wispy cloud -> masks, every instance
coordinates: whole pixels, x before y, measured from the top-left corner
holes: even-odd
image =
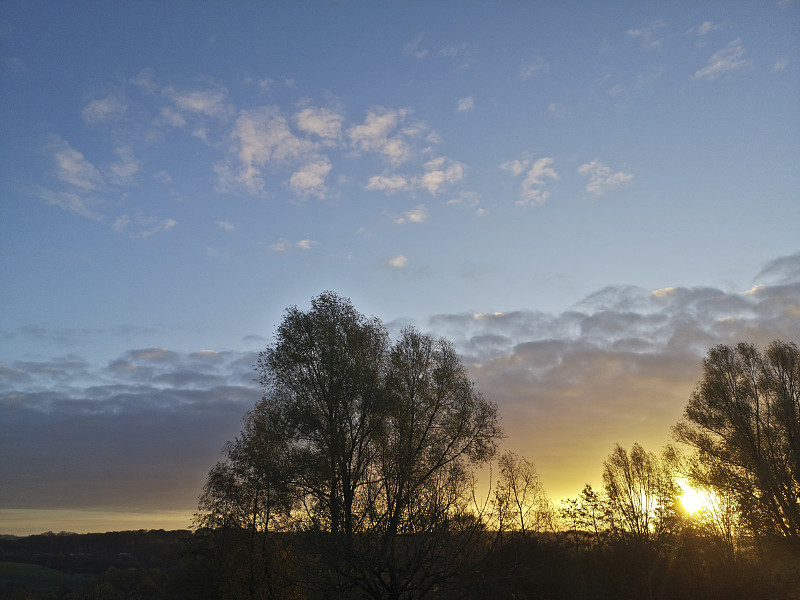
[[[471,112],[474,108],[475,105],[474,98],[470,96],[459,99],[458,104],[457,102],[456,112],[463,113]]]
[[[421,47],[422,37],[423,37],[421,33],[420,35],[406,42],[403,48],[403,54],[418,59],[425,58],[429,54],[429,50]]]
[[[66,141],[58,137],[55,137],[48,147],[56,163],[56,175],[62,182],[84,191],[93,191],[104,187],[105,182],[98,169],[80,152],[76,150]]]
[[[116,219],[111,228],[118,233],[123,233],[127,235],[132,239],[146,239],[156,234],[170,230],[177,225],[176,221],[169,218],[165,219],[161,219],[154,217],[146,217],[139,215],[133,217],[123,214]]]
[[[101,99],[95,99],[89,102],[82,112],[82,118],[86,123],[91,124],[113,122],[119,120],[125,113],[127,109],[127,104],[124,98],[116,95],[111,95]]]
[[[134,155],[132,148],[127,145],[120,145],[115,148],[115,153],[119,160],[109,166],[109,178],[112,183],[119,185],[129,185],[133,183],[135,175],[140,170],[141,165]]]
[[[227,232],[233,232],[235,229],[235,225],[232,223],[225,221],[216,221],[215,224],[222,229]]]
[[[716,79],[724,75],[737,70],[747,65],[748,61],[743,58],[745,51],[741,39],[737,38],[722,49],[713,54],[705,66],[694,74],[694,79],[697,80],[706,78],[712,80]]]
[[[38,198],[46,204],[57,207],[87,218],[98,221],[103,219],[102,215],[93,207],[100,203],[97,198],[93,196],[80,195],[74,192],[60,191],[56,191],[40,186],[35,186],[30,193],[33,196]]]
[[[589,177],[589,181],[584,188],[589,193],[595,195],[602,195],[611,190],[630,183],[634,177],[631,173],[617,172],[613,172],[611,168],[603,165],[599,160],[595,159],[590,162],[579,166],[578,173]]]
[[[545,189],[548,180],[559,180],[560,177],[553,167],[554,158],[546,157],[534,160],[530,157],[504,162],[501,166],[502,169],[511,173],[515,176],[525,175],[521,185],[520,199],[517,201],[517,205],[532,206],[543,204],[550,196],[550,191]]]
[[[518,71],[518,77],[524,81],[529,79],[535,75],[535,74],[549,70],[549,64],[542,56],[536,56],[531,59],[523,60]]]
[[[666,23],[660,20],[654,22],[647,26],[627,30],[626,33],[629,37],[641,40],[643,44],[643,49],[649,51],[660,50],[663,44],[664,38],[660,37],[660,32],[666,27]]]
[[[228,98],[227,90],[223,88],[217,88],[202,90],[183,91],[168,85],[162,93],[172,100],[176,108],[185,113],[191,113],[221,119],[229,117],[233,114],[233,107]]]

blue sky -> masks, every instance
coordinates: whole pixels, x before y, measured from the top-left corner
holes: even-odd
[[[239,2],[4,2],[0,8],[0,140],[0,338],[0,409],[4,413],[0,471],[0,530],[105,529],[132,526],[185,526],[206,473],[257,397],[250,368],[289,305],[308,306],[310,298],[328,288],[352,299],[359,311],[382,318],[392,333],[407,323],[454,340],[481,391],[499,404],[508,435],[503,444],[534,461],[553,498],[577,494],[586,480],[598,483],[602,461],[617,443],[661,447],[699,375],[700,358],[712,344],[800,338],[800,168],[800,7],[797,2]]]

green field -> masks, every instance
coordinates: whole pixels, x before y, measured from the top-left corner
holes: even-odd
[[[82,591],[92,583],[94,577],[90,575],[71,574],[37,565],[9,562],[0,562],[0,587],[9,584],[20,584],[32,592],[41,593],[58,592],[59,590]]]

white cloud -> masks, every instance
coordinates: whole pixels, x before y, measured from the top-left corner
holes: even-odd
[[[130,146],[124,145],[115,147],[115,153],[118,157],[119,161],[111,164],[109,167],[109,178],[111,182],[120,185],[130,185],[133,181],[134,177],[140,168],[140,162],[136,159]]]
[[[707,35],[713,31],[718,30],[720,26],[710,21],[705,21],[695,28],[695,33],[699,36],[703,36]]]
[[[439,55],[455,60],[459,61],[458,68],[465,69],[475,62],[474,53],[475,55],[474,48],[468,43],[465,42],[459,45],[448,45],[444,47],[439,51]]]
[[[772,70],[776,72],[782,71],[786,69],[789,63],[788,59],[782,58],[776,61],[773,66]]]
[[[474,208],[478,206],[480,202],[479,195],[475,192],[461,191],[458,196],[447,201],[447,205],[461,206],[465,208]]]
[[[429,212],[423,203],[416,207],[405,212],[400,216],[394,218],[394,222],[399,225],[410,223],[423,223],[429,219]]]
[[[464,177],[465,168],[464,164],[457,161],[453,161],[446,157],[438,157],[429,161],[424,164],[425,173],[419,179],[419,185],[431,194],[434,195],[444,190],[445,186],[458,182]]]
[[[270,245],[270,249],[276,252],[286,252],[291,246],[289,241],[284,238],[280,238],[278,241]]]
[[[335,140],[341,136],[342,124],[344,117],[326,108],[313,108],[309,107],[302,110],[295,115],[295,119],[298,129],[307,133],[313,134],[325,139]]]
[[[86,198],[75,193],[60,191],[54,191],[37,185],[31,193],[47,204],[61,208],[87,218],[98,221],[102,220],[102,216],[91,207],[98,202],[92,197]]]
[[[166,87],[163,92],[174,102],[176,107],[185,112],[195,113],[205,116],[217,118],[225,118],[231,115],[233,110],[232,105],[227,102],[228,96],[227,91],[223,88],[219,89],[199,90],[187,92],[179,91],[172,87]]]
[[[157,233],[168,231],[178,224],[174,219],[166,219],[160,220],[155,217],[150,217],[136,216],[132,218],[126,214],[118,217],[112,225],[112,229],[118,233],[125,233],[132,239],[146,239]]]
[[[402,135],[416,135],[423,130],[419,127],[397,132],[397,128],[403,121],[409,112],[407,109],[392,110],[379,107],[368,112],[363,124],[351,127],[347,133],[353,145],[359,150],[377,153],[393,165],[398,165],[410,159],[412,154],[411,147]]]
[[[105,98],[92,100],[82,111],[82,118],[89,124],[117,121],[126,111],[127,106],[124,100],[116,96],[112,95]]]
[[[312,141],[296,136],[291,130],[286,119],[281,114],[278,108],[273,106],[265,106],[255,109],[242,111],[237,119],[232,133],[233,145],[232,150],[238,160],[238,167],[234,167],[230,162],[219,163],[216,167],[222,189],[242,187],[250,194],[260,196],[264,194],[264,181],[262,177],[262,169],[270,162],[282,164],[300,161],[315,154],[316,146]],[[308,172],[303,171],[292,185],[300,190],[313,188],[308,186],[310,181]],[[321,172],[318,168],[317,178]]]
[[[713,80],[721,76],[741,68],[749,63],[743,59],[744,49],[741,39],[737,38],[729,43],[726,47],[713,54],[705,66],[694,74],[694,79],[697,80],[705,78]]]
[[[406,267],[408,263],[408,259],[404,254],[399,254],[391,257],[387,260],[387,264],[391,267],[401,269]]]
[[[593,161],[583,164],[578,170],[579,173],[590,178],[585,188],[587,192],[596,195],[601,195],[612,189],[619,187],[628,183],[635,177],[631,174],[622,172],[613,173],[611,169],[595,159]]]
[[[474,108],[474,97],[466,97],[459,99],[456,110],[456,111],[460,113],[464,113],[472,111]]]
[[[531,158],[526,157],[521,160],[506,161],[500,167],[516,176],[525,173],[525,178],[522,183],[520,197],[516,204],[530,206],[542,204],[549,198],[550,192],[544,189],[548,179],[553,180],[560,180],[559,176],[553,167],[554,159],[549,157],[541,158],[535,161]]]
[[[667,25],[661,21],[657,21],[646,27],[626,30],[626,32],[629,37],[640,39],[643,43],[643,47],[645,50],[652,51],[660,49],[663,43],[663,38],[658,37],[659,31]]]
[[[161,117],[160,122],[167,125],[175,127],[182,127],[186,125],[186,119],[176,110],[170,107],[163,107],[160,112]]]
[[[366,188],[368,190],[380,190],[392,193],[403,190],[408,189],[410,184],[406,178],[400,175],[394,174],[396,175],[385,176],[381,175],[371,177],[368,181]]]
[[[537,56],[532,59],[522,61],[518,73],[518,77],[523,80],[527,80],[537,73],[549,70],[549,64],[542,56]]]
[[[167,171],[161,170],[154,174],[153,177],[156,180],[164,184],[169,184],[173,182],[172,178]]]
[[[546,114],[557,117],[562,119],[566,117],[566,109],[563,105],[559,105],[555,103],[552,103],[547,106]]]
[[[318,242],[308,239],[297,241],[296,245],[299,249],[306,250],[310,250],[314,246],[318,244]]]
[[[325,180],[332,167],[330,161],[325,157],[319,157],[303,166],[292,174],[289,183],[291,188],[298,194],[304,196],[315,196],[319,198],[324,198],[327,191],[325,184]]]
[[[57,136],[48,148],[52,153],[56,163],[56,174],[61,181],[86,191],[96,190],[103,187],[105,182],[97,168],[85,158],[82,153],[72,148],[69,143]]]
[[[232,223],[225,221],[217,221],[214,223],[222,229],[228,232],[233,232],[235,229],[235,225]]]
[[[409,41],[404,45],[403,52],[404,55],[411,56],[415,58],[420,59],[425,57],[429,54],[429,50],[420,47],[422,39],[422,35],[419,36]]]

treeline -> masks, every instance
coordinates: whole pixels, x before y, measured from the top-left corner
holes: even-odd
[[[246,418],[240,436],[226,446],[224,459],[210,471],[196,518],[198,541],[205,550],[205,598],[798,598],[800,587],[800,352],[795,344],[775,341],[763,353],[749,344],[711,349],[703,364],[703,377],[689,400],[684,419],[674,428],[675,439],[691,448],[685,455],[670,447],[657,455],[639,446],[614,448],[603,466],[603,491],[589,488],[556,508],[546,496],[532,463],[507,451],[497,459],[497,478],[488,497],[479,498],[472,473],[495,458],[501,436],[495,406],[475,390],[451,344],[407,328],[392,345],[381,322],[361,316],[347,300],[326,292],[313,300],[309,312],[290,307],[276,333],[276,341],[260,355],[256,369],[265,395]],[[709,503],[691,515],[681,506],[679,480],[708,493]]]
[[[369,598],[398,600],[427,598],[627,600],[800,599],[800,352],[794,343],[775,341],[762,351],[749,344],[711,348],[703,363],[703,374],[673,435],[686,451],[670,446],[655,453],[635,444],[629,449],[615,446],[602,466],[603,489],[584,488],[579,495],[556,506],[547,496],[532,461],[510,452],[500,453],[497,408],[474,388],[451,343],[406,328],[392,344],[381,321],[364,317],[347,300],[328,292],[314,299],[310,310],[288,309],[276,333],[276,342],[260,354],[256,368],[264,397],[245,418],[241,434],[225,446],[222,460],[211,469],[201,496],[192,534],[184,540],[177,565],[158,583],[143,569],[107,571],[79,598],[160,600]],[[704,504],[691,512],[682,505],[683,485],[706,495]],[[492,489],[479,493],[473,473],[492,464]],[[131,584],[135,572],[148,581]]]

